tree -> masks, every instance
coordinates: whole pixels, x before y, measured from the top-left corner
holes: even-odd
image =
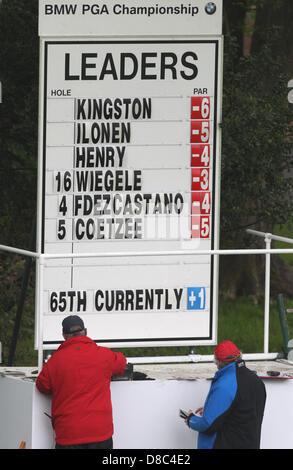
[[[3,0],[0,4],[0,54],[2,93],[2,102],[0,106],[0,174],[1,201],[0,208],[0,244],[14,246],[20,248],[32,249],[30,242],[31,235],[36,209],[37,181],[38,84],[38,0]],[[14,321],[21,290],[25,259],[0,252],[0,337],[3,342],[3,356],[7,361],[9,345],[11,341]],[[24,357],[31,346],[34,321],[34,285],[33,272],[31,272],[26,304],[21,327],[22,350],[17,353]]]
[[[288,103],[287,98],[288,75],[283,72],[284,68],[280,58],[273,55],[271,43],[267,42],[259,53],[246,58],[241,57],[235,67],[235,42],[230,39],[226,49],[224,82],[223,111],[222,180],[222,198],[221,202],[222,230],[229,239],[242,239],[239,230],[249,226],[259,224],[271,227],[275,224],[284,224],[293,216],[290,195],[292,191],[292,178],[289,173],[292,168],[292,133],[293,109]]]
[[[282,26],[261,30],[259,18],[272,3],[264,0],[258,4],[252,26],[256,29],[249,31],[250,40],[248,49],[244,40],[245,34],[244,22],[246,9],[257,2],[243,1],[241,13],[242,30],[239,22],[235,22],[232,32],[230,19],[225,21],[230,25],[229,34],[225,40],[223,109],[223,120],[221,194],[221,248],[241,248],[251,246],[260,246],[261,241],[247,236],[245,228],[249,227],[266,232],[272,232],[275,224],[287,224],[293,221],[292,194],[292,136],[293,108],[287,101],[288,90],[287,86],[290,75],[285,38],[287,33]],[[245,256],[236,260],[221,257],[221,266],[222,292],[230,295],[245,294],[261,295],[263,290],[263,261],[259,257]],[[281,262],[280,257],[273,257],[273,273],[282,274],[283,279],[274,279],[274,289],[285,288],[285,293],[292,295],[291,288],[286,282],[291,283],[293,279],[291,271],[284,265],[280,266]],[[226,12],[228,3],[233,6],[236,2],[226,2]]]
[[[37,30],[38,0],[3,0],[0,6],[0,54],[2,91],[3,97],[0,107],[0,181],[1,193],[0,220],[1,244],[7,244],[15,246],[28,248],[30,229],[36,209],[37,178],[38,80],[38,34]]]

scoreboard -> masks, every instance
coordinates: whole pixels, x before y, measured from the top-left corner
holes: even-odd
[[[113,1],[98,5],[93,1],[82,4],[56,2],[52,4],[40,0],[41,81],[40,86],[40,131],[38,245],[43,254],[65,254],[66,258],[46,260],[42,297],[43,347],[49,349],[58,347],[62,340],[61,323],[64,316],[78,313],[84,320],[90,337],[97,342],[111,347],[214,344],[216,340],[217,306],[217,259],[199,252],[218,247],[220,133],[222,53],[220,27],[222,2],[154,2],[152,11],[150,1],[142,10],[142,3],[133,1],[123,5]],[[145,252],[148,256],[118,256],[127,253]],[[161,254],[165,252],[180,252],[172,256]],[[177,32],[172,32],[175,15]],[[111,253],[111,257],[102,256],[104,252]],[[89,253],[97,256],[81,257]],[[70,258],[70,254],[82,256]]]

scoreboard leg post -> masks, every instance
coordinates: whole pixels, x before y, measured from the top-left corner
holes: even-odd
[[[271,257],[270,253],[268,253],[264,256],[266,256],[265,263],[265,303],[264,326],[264,353],[268,353],[269,349],[269,322],[270,300],[270,267]],[[271,238],[267,235],[265,239],[266,249],[268,250],[272,249],[271,248]]]
[[[39,320],[38,327],[38,371],[40,372],[42,368],[43,362],[43,311],[42,313],[43,307],[43,301],[44,269],[44,260],[42,255],[40,253],[37,263],[37,267],[39,283],[38,288],[38,300],[37,304],[38,308],[38,322]]]

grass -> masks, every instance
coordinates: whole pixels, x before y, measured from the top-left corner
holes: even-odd
[[[219,341],[225,339],[230,339],[235,342],[244,353],[258,353],[264,351],[264,306],[262,302],[260,305],[255,305],[250,301],[244,298],[239,298],[234,300],[224,302],[220,307],[219,318]],[[284,348],[282,333],[279,318],[277,307],[276,300],[271,299],[270,307],[269,330],[269,352],[282,352]],[[293,333],[293,315],[288,321],[289,330]],[[293,307],[293,301],[284,300],[287,308]]]
[[[248,298],[241,297],[233,300],[226,300],[220,299],[219,304],[218,327],[218,342],[228,339],[236,343],[240,350],[244,353],[260,353],[264,352],[264,307],[263,303],[256,305]],[[37,366],[37,353],[34,349],[33,328],[29,329],[24,319],[19,336],[16,351],[14,364],[17,366]],[[269,326],[269,352],[273,352],[284,353],[284,345],[277,307],[276,300],[271,298]],[[190,347],[158,347],[154,348],[138,348],[116,349],[124,353],[127,357],[148,356],[181,355],[185,355],[189,353]],[[213,354],[214,346],[199,346],[194,349],[196,354],[208,355]],[[3,345],[3,366],[7,360],[9,348],[9,340],[12,335],[7,335],[7,339]],[[288,319],[289,333],[293,336],[293,314],[289,314]],[[286,308],[293,308],[293,300],[284,299]]]
[[[244,353],[260,353],[264,352],[264,304],[254,305],[250,299],[240,297],[232,300],[219,300],[218,330],[218,342],[228,339],[236,343],[240,350]],[[283,338],[280,324],[276,301],[271,298],[269,326],[269,352],[275,352],[284,353],[284,348]],[[144,356],[184,355],[189,353],[189,347],[184,347],[170,348],[163,347],[159,348],[130,348],[121,350],[127,357]],[[196,354],[204,354],[208,355],[213,354],[214,346],[199,346],[195,348]],[[293,332],[293,313],[292,318],[288,318],[289,331]],[[284,300],[287,308],[293,308],[293,301]]]

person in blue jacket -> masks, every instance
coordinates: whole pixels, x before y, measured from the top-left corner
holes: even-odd
[[[239,350],[235,344],[230,341],[222,341],[214,350],[215,362],[218,369],[212,381],[211,387],[203,407],[196,410],[194,415],[190,409],[186,424],[192,429],[198,431],[198,449],[260,449],[261,431],[266,399],[266,392],[264,384],[257,374],[247,368]]]

